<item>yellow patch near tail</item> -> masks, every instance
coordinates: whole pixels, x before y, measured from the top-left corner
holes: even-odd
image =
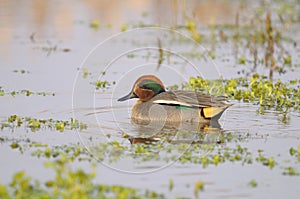
[[[224,111],[224,108],[218,107],[206,107],[208,108],[203,108],[203,113],[205,118],[212,118],[217,115],[223,111]]]

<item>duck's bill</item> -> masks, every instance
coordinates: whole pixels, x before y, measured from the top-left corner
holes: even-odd
[[[124,101],[130,99],[138,97],[132,92],[129,93],[129,94],[125,96],[118,99],[118,101]]]

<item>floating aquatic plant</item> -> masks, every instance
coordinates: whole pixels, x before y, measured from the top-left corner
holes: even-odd
[[[90,25],[91,28],[97,31],[98,29],[99,31],[100,24],[99,20],[95,20],[91,21],[89,25]]]
[[[32,143],[30,140],[25,142],[16,140],[11,140],[10,147],[15,150],[19,150],[21,154],[29,151],[32,156],[40,158],[53,159],[55,160],[64,157],[71,161],[83,161],[94,162],[95,160],[100,161],[117,162],[122,159],[127,158],[133,159],[135,163],[139,163],[157,161],[162,161],[167,163],[172,162],[176,162],[180,164],[196,164],[205,168],[230,162],[235,163],[239,163],[242,165],[248,165],[254,162],[272,169],[279,164],[283,171],[283,175],[298,175],[298,171],[292,166],[280,163],[273,157],[267,156],[262,149],[257,150],[257,152],[253,152],[247,148],[239,144],[237,146],[231,147],[227,146],[226,142],[230,141],[232,142],[241,143],[240,136],[236,136],[233,134],[229,134],[221,139],[228,141],[222,142],[216,141],[215,143],[191,142],[166,142],[167,140],[163,138],[159,139],[152,139],[152,142],[138,142],[130,144],[115,140],[108,142],[98,143],[89,146],[89,151],[78,144],[72,145],[68,145],[50,146],[44,143]],[[289,152],[292,157],[297,157],[297,163],[300,152],[294,148],[290,148]]]
[[[257,181],[253,179],[247,184],[253,188],[257,187],[258,185]]]
[[[21,73],[22,74],[29,73],[29,71],[22,69],[20,70],[13,70],[14,73]]]
[[[72,198],[76,199],[87,198],[126,198],[139,199],[144,198],[148,199],[152,198],[157,199],[164,198],[164,196],[153,191],[147,190],[143,191],[136,189],[115,185],[105,185],[94,183],[96,173],[94,169],[89,173],[81,169],[72,169],[68,158],[63,156],[52,162],[45,163],[45,167],[52,170],[55,174],[54,178],[50,179],[45,182],[34,180],[23,171],[15,173],[9,186],[0,184],[0,198],[7,199],[18,198],[16,199],[29,198]]]
[[[16,128],[21,127],[22,125],[34,132],[41,129],[42,128],[47,128],[52,130],[56,130],[62,132],[66,129],[70,130],[79,129],[77,130],[82,130],[87,129],[87,125],[75,119],[71,118],[70,119],[65,121],[63,120],[55,120],[51,118],[49,119],[39,119],[28,117],[22,117],[15,115],[11,115],[5,120],[1,122],[1,130],[6,129],[4,128],[9,128],[13,130]]]
[[[128,29],[128,25],[127,24],[123,24],[121,28],[121,31],[124,32]]]
[[[197,42],[200,43],[202,41],[202,37],[198,30],[197,29],[196,23],[190,19],[191,18],[186,17],[186,28],[191,35],[192,39]]]
[[[292,146],[289,151],[291,156],[296,157],[299,163],[300,161],[300,144],[298,145],[298,149],[294,149]]]
[[[290,109],[299,110],[300,106],[300,80],[292,80],[288,82],[283,82],[278,79],[277,81],[272,81],[261,75],[255,74],[248,80],[245,78],[235,78],[227,80],[219,79],[221,80],[206,80],[200,77],[191,77],[189,82],[182,85],[182,89],[189,89],[204,92],[211,94],[218,95],[224,95],[231,99],[240,100],[238,101],[257,103],[262,107],[266,109],[275,108],[276,110],[285,111]]]
[[[296,176],[300,176],[300,172],[295,169],[296,168],[290,167],[286,167],[285,169],[284,167],[283,175]]]
[[[94,85],[97,90],[100,89],[105,89],[110,87],[110,86],[115,84],[114,80],[112,83],[111,83],[106,80],[102,81],[100,80],[95,81],[97,82],[93,82],[90,84]]]
[[[55,93],[53,92],[34,92],[26,89],[18,91],[5,91],[3,87],[0,86],[0,96],[10,95],[13,96],[20,95],[24,95],[28,97],[32,95],[43,96],[55,96]]]

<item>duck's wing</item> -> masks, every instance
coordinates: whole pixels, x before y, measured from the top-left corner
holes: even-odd
[[[227,100],[227,98],[223,96],[215,96],[198,92],[192,91],[175,91],[174,94],[179,97],[178,98],[179,101],[182,101],[197,107],[222,107],[226,104]]]
[[[217,116],[222,113],[225,109],[232,105],[225,102],[227,102],[227,98],[223,96],[215,96],[198,92],[190,91],[167,91],[169,92],[164,92],[158,95],[153,99],[153,103],[166,105],[181,106],[195,108],[201,108],[203,113],[203,116],[207,118],[211,118]]]
[[[160,104],[184,106],[191,107],[197,107],[201,108],[210,107],[223,107],[225,104],[226,106],[227,98],[223,96],[215,96],[198,92],[190,91],[167,91],[169,92],[164,92],[156,96],[153,102],[154,103]]]

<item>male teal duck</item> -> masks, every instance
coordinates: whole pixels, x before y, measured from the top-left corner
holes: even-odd
[[[147,123],[151,121],[163,121],[167,123],[178,122],[209,122],[212,120],[218,120],[222,114],[231,104],[226,104],[227,100],[226,97],[220,96],[215,96],[193,91],[166,91],[165,87],[160,79],[152,75],[144,75],[137,79],[130,93],[122,98],[118,99],[118,101],[123,101],[134,98],[139,98],[139,100],[132,106],[131,117],[134,121],[146,122]]]

